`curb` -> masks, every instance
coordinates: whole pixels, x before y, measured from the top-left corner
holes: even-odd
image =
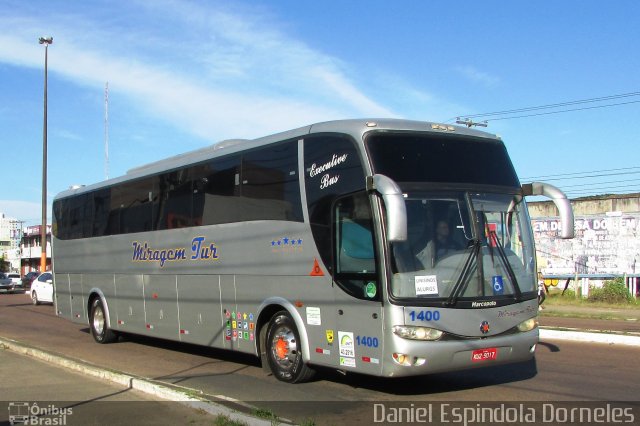
[[[213,416],[222,415],[232,420],[252,426],[271,426],[271,420],[260,419],[245,413],[197,396],[191,396],[202,392],[196,390],[172,385],[162,384],[149,379],[138,377],[124,373],[99,367],[86,362],[51,353],[4,337],[0,337],[0,347],[21,354],[28,356],[96,378],[101,379],[163,399],[180,403],[192,409],[204,411]],[[239,409],[249,410],[254,408],[237,400],[228,400],[232,404],[237,405]],[[288,423],[288,420],[278,418],[279,423]],[[219,395],[220,400],[226,398]]]
[[[614,344],[628,346],[635,346],[640,347],[640,336],[635,336],[622,334],[599,332],[595,332],[555,328],[540,327],[539,334],[540,339],[561,340],[589,343]]]

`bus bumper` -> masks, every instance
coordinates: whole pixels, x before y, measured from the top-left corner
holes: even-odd
[[[388,355],[383,364],[383,376],[396,377],[420,375],[494,366],[531,360],[534,356],[539,337],[538,328],[532,331],[480,339],[437,341],[420,341],[403,339],[395,335],[390,336],[388,341],[392,342]]]

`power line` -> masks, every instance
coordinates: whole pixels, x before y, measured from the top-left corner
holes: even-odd
[[[636,193],[640,192],[640,179],[634,176],[640,173],[640,167],[636,166],[632,167],[623,167],[567,173],[562,173],[534,176],[521,178],[521,181],[533,181],[537,180],[546,181],[555,181],[565,194],[573,198],[577,197],[610,194],[621,194]],[[623,176],[628,178],[602,180],[601,177]]]
[[[563,185],[563,189],[566,188],[587,187],[591,187],[594,185],[601,185],[616,184],[626,182],[635,182],[639,184],[640,184],[640,181],[637,179],[623,179],[625,180],[608,181],[604,182],[579,184]]]
[[[632,193],[639,192],[640,185],[623,185],[619,186],[609,186],[601,187],[586,189],[574,189],[563,191],[567,194],[584,193],[593,193],[597,191],[601,192],[602,191],[626,193]]]
[[[624,190],[611,190],[603,189],[595,191],[568,191],[564,194],[571,198],[586,197],[605,197],[610,195],[621,196],[625,196],[630,194],[633,196],[637,196],[637,194],[640,194],[640,187],[633,188],[629,188]]]
[[[633,172],[611,173],[599,174],[589,175],[585,175],[568,178],[546,178],[545,181],[557,181],[568,180],[588,178],[603,177],[611,176],[630,175],[639,174],[640,172],[640,171],[635,171]],[[531,180],[529,179],[523,178],[520,180]]]
[[[570,112],[604,108],[640,103],[640,100],[634,100],[626,102],[612,103],[587,107],[563,109],[555,111],[543,112],[531,114],[517,115],[512,115],[526,112],[550,109],[556,109],[569,106],[609,101],[626,98],[640,96],[640,92],[630,92],[620,94],[570,101],[506,110],[478,114],[460,115],[445,121],[448,122],[455,120],[464,120],[471,121],[472,118],[485,117],[493,117],[498,116],[498,118],[491,118],[487,119],[483,122],[513,119],[556,114]]]
[[[582,172],[565,173],[559,174],[544,175],[521,178],[524,179],[535,179],[552,178],[556,178],[564,176],[570,176],[583,175],[587,173],[593,173],[614,172],[626,170],[631,170],[640,169],[640,166],[635,166],[633,167],[629,167],[608,169],[594,170]],[[577,176],[580,177],[582,176]]]
[[[525,118],[537,116],[550,115],[569,112],[597,109],[625,105],[631,104],[640,103],[640,100],[637,101],[633,101],[621,103],[611,104],[596,106],[579,108],[563,110],[532,114],[523,115],[506,117],[489,119],[483,121],[485,122],[506,120],[520,118]]]
[[[630,92],[628,93],[599,97],[572,101],[528,107],[509,110],[491,112],[487,113],[468,115],[461,115],[460,118],[473,118],[498,115],[504,115],[537,110],[557,108],[567,106],[588,103],[601,102],[607,100],[611,100],[636,96],[640,96],[640,92]],[[640,102],[640,101],[633,101],[633,103]]]
[[[640,184],[634,185],[625,184],[625,185],[602,186],[595,184],[588,190],[586,189],[577,189],[565,191],[562,192],[569,192],[567,193],[576,192],[580,192],[589,191],[593,192],[594,190],[598,191],[605,190],[611,190],[618,189],[618,192],[622,190],[617,188],[624,188],[624,190],[626,190],[632,188],[636,188],[640,187]]]

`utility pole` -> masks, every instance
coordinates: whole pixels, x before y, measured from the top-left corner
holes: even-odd
[[[39,37],[39,44],[44,44],[45,46],[44,84],[44,107],[43,130],[43,154],[42,177],[42,216],[41,239],[41,272],[45,272],[47,263],[47,193],[47,102],[48,56],[48,46],[53,43],[53,37]]]
[[[106,82],[105,87],[105,110],[104,127],[105,149],[105,179],[109,179],[109,136],[108,113],[108,107],[109,95],[108,82]]]

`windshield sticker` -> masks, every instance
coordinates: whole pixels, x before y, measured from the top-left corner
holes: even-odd
[[[191,242],[191,248],[182,247],[170,249],[154,249],[146,242],[141,243],[137,241],[132,242],[133,251],[132,256],[132,261],[141,262],[157,262],[161,268],[168,262],[178,262],[187,260],[206,261],[215,261],[219,259],[218,248],[215,243],[206,242],[205,237],[194,237]]]
[[[344,162],[348,159],[348,154],[339,155],[333,154],[331,160],[326,163],[318,165],[315,163],[312,164],[309,170],[309,177],[313,178],[322,174],[323,174],[320,180],[320,189],[325,189],[339,182],[340,176],[339,174],[332,174],[327,172]]]
[[[494,295],[503,295],[504,293],[504,287],[503,280],[502,276],[493,276],[492,279],[492,283],[493,291]]]
[[[428,275],[426,276],[415,276],[415,284],[416,296],[427,295],[436,295],[439,293],[438,290],[437,275]]]

